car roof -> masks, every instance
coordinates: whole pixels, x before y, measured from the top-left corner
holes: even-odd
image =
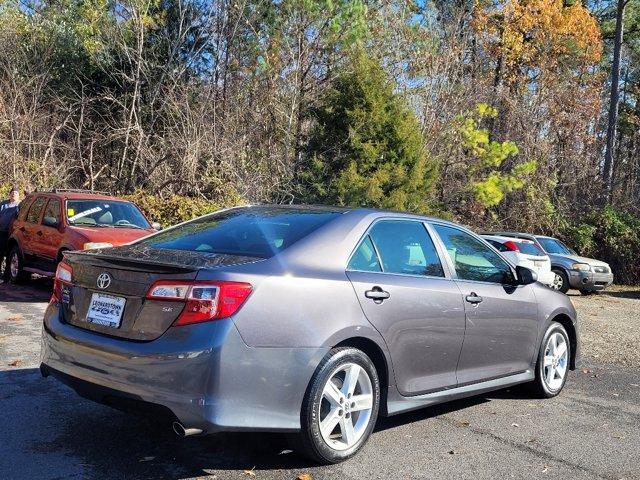
[[[43,196],[51,198],[56,198],[74,200],[89,200],[122,201],[129,202],[128,200],[122,199],[117,197],[99,193],[79,192],[53,191],[34,191],[28,195],[28,197]]]

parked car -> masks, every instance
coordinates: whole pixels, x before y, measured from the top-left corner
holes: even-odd
[[[581,256],[556,238],[545,236],[514,232],[496,232],[492,234],[515,238],[521,238],[534,241],[551,259],[552,271],[558,275],[557,286],[558,290],[565,293],[571,288],[577,289],[584,295],[603,290],[613,283],[614,277],[610,266],[605,262],[595,259]]]
[[[392,415],[525,382],[543,398],[559,394],[576,362],[578,334],[576,313],[568,297],[539,284],[533,271],[512,264],[477,235],[453,223],[427,217],[368,209],[290,206],[255,206],[227,209],[176,226],[121,247],[66,253],[56,273],[54,295],[45,312],[40,370],[72,386],[80,395],[117,407],[167,412],[178,435],[187,435],[244,430],[300,432],[295,447],[320,463],[335,463],[354,455],[368,440],[379,415]]]
[[[538,281],[557,290],[560,282],[556,273],[551,271],[551,262],[549,257],[534,241],[526,239],[483,234],[482,237],[499,251],[514,264],[529,268],[537,273]]]
[[[52,277],[65,251],[107,247],[121,245],[145,236],[156,231],[135,204],[112,196],[69,190],[52,190],[32,193],[26,197],[20,205],[18,215],[11,225],[7,247],[6,277],[13,283],[25,279],[31,272]]]

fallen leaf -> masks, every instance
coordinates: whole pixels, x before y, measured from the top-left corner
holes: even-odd
[[[312,475],[308,473],[303,473],[297,477],[297,480],[312,480]]]
[[[581,373],[586,374],[592,373],[592,370],[587,368],[583,368],[582,370],[581,368]]]
[[[545,465],[542,470],[542,473],[546,473],[548,470],[548,466]]]
[[[11,316],[6,319],[8,321],[19,321],[23,319],[24,318],[20,315],[14,315],[16,316]]]
[[[5,335],[0,335],[0,342],[5,341],[8,337]]]
[[[519,428],[520,427],[519,424],[516,423],[512,423],[511,426]]]
[[[466,421],[458,421],[457,423],[456,421],[456,426],[461,427],[468,427],[470,426],[470,422]]]
[[[251,468],[253,469],[248,470],[244,470],[243,473],[244,475],[253,477],[254,476],[256,475],[254,471],[255,467]]]
[[[11,366],[15,367],[20,365],[24,362],[23,361],[18,359],[19,360],[14,360],[14,361],[9,363],[8,365]]]

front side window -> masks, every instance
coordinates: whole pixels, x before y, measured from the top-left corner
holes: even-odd
[[[60,201],[56,199],[50,199],[45,210],[42,221],[43,224],[51,226],[60,224]]]
[[[136,206],[130,202],[103,200],[83,199],[73,200],[69,199],[66,203],[66,212],[67,219],[70,225],[87,227],[97,227],[130,228],[149,229],[150,225],[144,216]]]
[[[369,235],[379,254],[382,265],[382,270],[386,273],[390,273],[444,277],[444,271],[435,247],[425,227],[421,222],[400,220],[387,220],[377,222],[371,229]]]
[[[497,283],[512,283],[513,275],[510,267],[500,256],[479,240],[463,231],[449,226],[434,224],[434,228],[440,237],[454,266],[459,279]]]
[[[30,208],[26,218],[26,222],[33,223],[38,223],[39,219],[46,201],[46,198],[42,197],[38,197],[33,203]]]

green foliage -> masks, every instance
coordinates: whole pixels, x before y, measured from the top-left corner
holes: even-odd
[[[524,186],[524,180],[536,170],[536,162],[531,160],[518,164],[508,171],[504,171],[503,164],[510,157],[518,154],[518,147],[514,142],[508,141],[500,142],[491,140],[488,129],[480,127],[480,122],[484,119],[497,117],[498,113],[496,109],[484,103],[479,103],[474,110],[465,112],[457,117],[456,122],[458,138],[467,162],[470,179],[470,188],[476,201],[484,208],[496,206],[503,200],[506,194]]]
[[[358,49],[345,70],[337,77],[317,108],[313,109],[311,116],[315,122],[307,152],[307,162],[301,171],[306,197],[309,201],[356,206],[364,205],[375,207],[425,212],[429,210],[429,197],[436,175],[436,164],[427,157],[418,121],[394,91],[394,84],[388,77],[379,62]]]
[[[583,216],[576,222],[564,221],[562,229],[563,237],[582,255],[589,256],[603,260],[610,264],[614,273],[616,283],[629,283],[636,284],[640,283],[640,264],[638,260],[640,256],[640,218],[632,214],[616,209],[610,205],[601,210],[595,210]]]
[[[150,221],[156,221],[160,223],[162,227],[166,227],[210,213],[226,207],[240,205],[245,203],[237,197],[228,197],[224,204],[216,203],[200,198],[196,198],[177,195],[172,195],[166,198],[161,197],[139,190],[132,194],[121,197],[133,202],[140,208]]]

